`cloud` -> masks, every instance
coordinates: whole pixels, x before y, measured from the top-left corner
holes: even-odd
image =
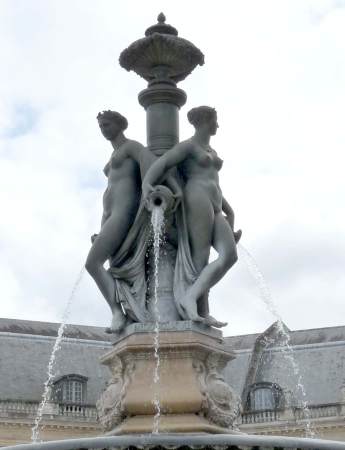
[[[29,2],[17,0],[0,2],[0,55],[2,62],[0,77],[0,158],[1,252],[0,265],[3,299],[1,315],[40,320],[59,320],[74,282],[87,254],[90,235],[99,230],[102,208],[102,195],[106,182],[102,171],[112,149],[99,133],[95,117],[100,110],[111,108],[118,110],[129,118],[128,136],[145,143],[145,113],[137,101],[137,94],[146,84],[139,77],[120,68],[117,62],[120,51],[141,36],[163,8],[169,22],[177,27],[181,36],[191,40],[205,53],[206,63],[180,85],[188,93],[188,103],[181,111],[181,138],[187,138],[192,131],[186,119],[186,111],[197,104],[209,104],[216,107],[219,114],[220,129],[212,144],[224,161],[221,177],[222,190],[235,209],[237,226],[243,228],[243,244],[254,254],[270,285],[279,311],[291,329],[337,324],[344,315],[343,297],[344,285],[341,269],[344,265],[343,156],[345,137],[343,122],[345,103],[344,76],[345,17],[341,2],[286,1],[219,2],[216,9],[196,1],[173,3],[151,1],[145,4],[132,1],[119,7],[112,1],[96,3],[89,1]],[[228,333],[263,331],[274,319],[261,304],[254,281],[248,274],[244,262],[240,261],[211,293],[211,306],[216,316],[229,318]],[[72,306],[70,321],[108,326],[109,314],[107,305],[89,277],[85,274]]]
[[[38,113],[28,104],[18,104],[13,106],[13,112],[9,120],[8,126],[2,131],[2,135],[4,138],[11,139],[30,133],[33,129],[38,120]]]

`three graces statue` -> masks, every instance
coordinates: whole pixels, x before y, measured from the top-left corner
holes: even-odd
[[[126,118],[116,111],[104,111],[98,114],[97,119],[102,134],[111,143],[113,150],[110,159],[103,170],[109,182],[103,197],[103,216],[99,233],[92,236],[92,244],[85,267],[96,283],[112,311],[112,320],[108,332],[120,332],[130,322],[148,322],[153,321],[150,305],[148,282],[149,275],[148,252],[150,245],[150,213],[148,204],[153,196],[161,193],[162,202],[167,195],[175,207],[165,209],[167,242],[174,251],[174,260],[172,266],[172,300],[179,320],[191,320],[211,326],[220,327],[226,325],[209,315],[208,300],[209,291],[237,261],[236,244],[241,236],[241,230],[234,232],[234,214],[232,208],[223,196],[219,183],[219,172],[223,163],[210,144],[210,138],[217,133],[218,125],[216,110],[205,105],[189,110],[187,117],[196,130],[192,137],[175,145],[160,156],[138,142],[127,138],[124,133],[128,124]],[[216,249],[217,258],[209,263],[210,249]],[[107,269],[103,266],[108,259],[111,266]]]

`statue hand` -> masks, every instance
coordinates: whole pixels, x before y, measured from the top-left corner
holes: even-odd
[[[179,190],[174,193],[176,194],[173,194],[173,198],[175,199],[175,203],[173,208],[171,212],[174,213],[175,213],[178,207],[181,203],[183,194],[181,189],[179,189]]]
[[[234,235],[234,237],[236,244],[238,243],[242,235],[242,230],[240,229],[233,233]]]
[[[225,218],[229,224],[232,230],[236,244],[238,243],[242,235],[242,230],[240,229],[235,232],[233,229],[232,225],[233,223],[233,216],[227,215],[226,214]]]
[[[98,235],[99,234],[93,234],[91,237],[91,243],[93,244]]]
[[[144,201],[147,201],[148,197],[150,194],[150,193],[154,191],[153,185],[146,183],[142,185],[142,199],[143,197]]]

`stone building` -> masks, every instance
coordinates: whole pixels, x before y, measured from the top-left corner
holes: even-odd
[[[230,337],[223,340],[236,351],[236,358],[225,369],[225,378],[235,389],[241,398],[243,411],[237,423],[242,432],[264,434],[304,435],[308,430],[323,438],[345,440],[345,327],[336,327],[296,331],[292,331],[274,324],[263,333]],[[108,369],[99,364],[99,359],[111,346],[108,335],[99,327],[67,325],[62,346],[57,356],[50,399],[44,411],[40,437],[45,440],[82,436],[96,436],[102,432],[97,420],[95,404],[109,377]],[[58,324],[8,319],[0,319],[0,446],[29,441],[33,424],[42,394],[48,363],[58,329]]]

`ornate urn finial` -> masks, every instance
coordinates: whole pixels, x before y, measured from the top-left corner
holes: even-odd
[[[121,54],[119,59],[120,65],[128,71],[132,70],[149,82],[162,78],[162,72],[166,81],[176,83],[186,78],[194,69],[198,65],[204,65],[204,55],[196,46],[187,40],[179,37],[177,29],[171,25],[165,23],[166,19],[164,14],[160,13],[157,18],[157,23],[149,27],[145,32],[145,37],[138,40],[133,43],[126,49]]]
[[[145,35],[146,36],[150,36],[154,33],[157,33],[171,35],[175,36],[179,35],[177,29],[170,25],[165,23],[166,19],[166,16],[162,12],[158,15],[157,20],[157,24],[151,26],[146,30]]]
[[[161,23],[165,23],[166,19],[165,15],[163,15],[165,14],[161,12],[158,16],[157,19],[158,22]]]

